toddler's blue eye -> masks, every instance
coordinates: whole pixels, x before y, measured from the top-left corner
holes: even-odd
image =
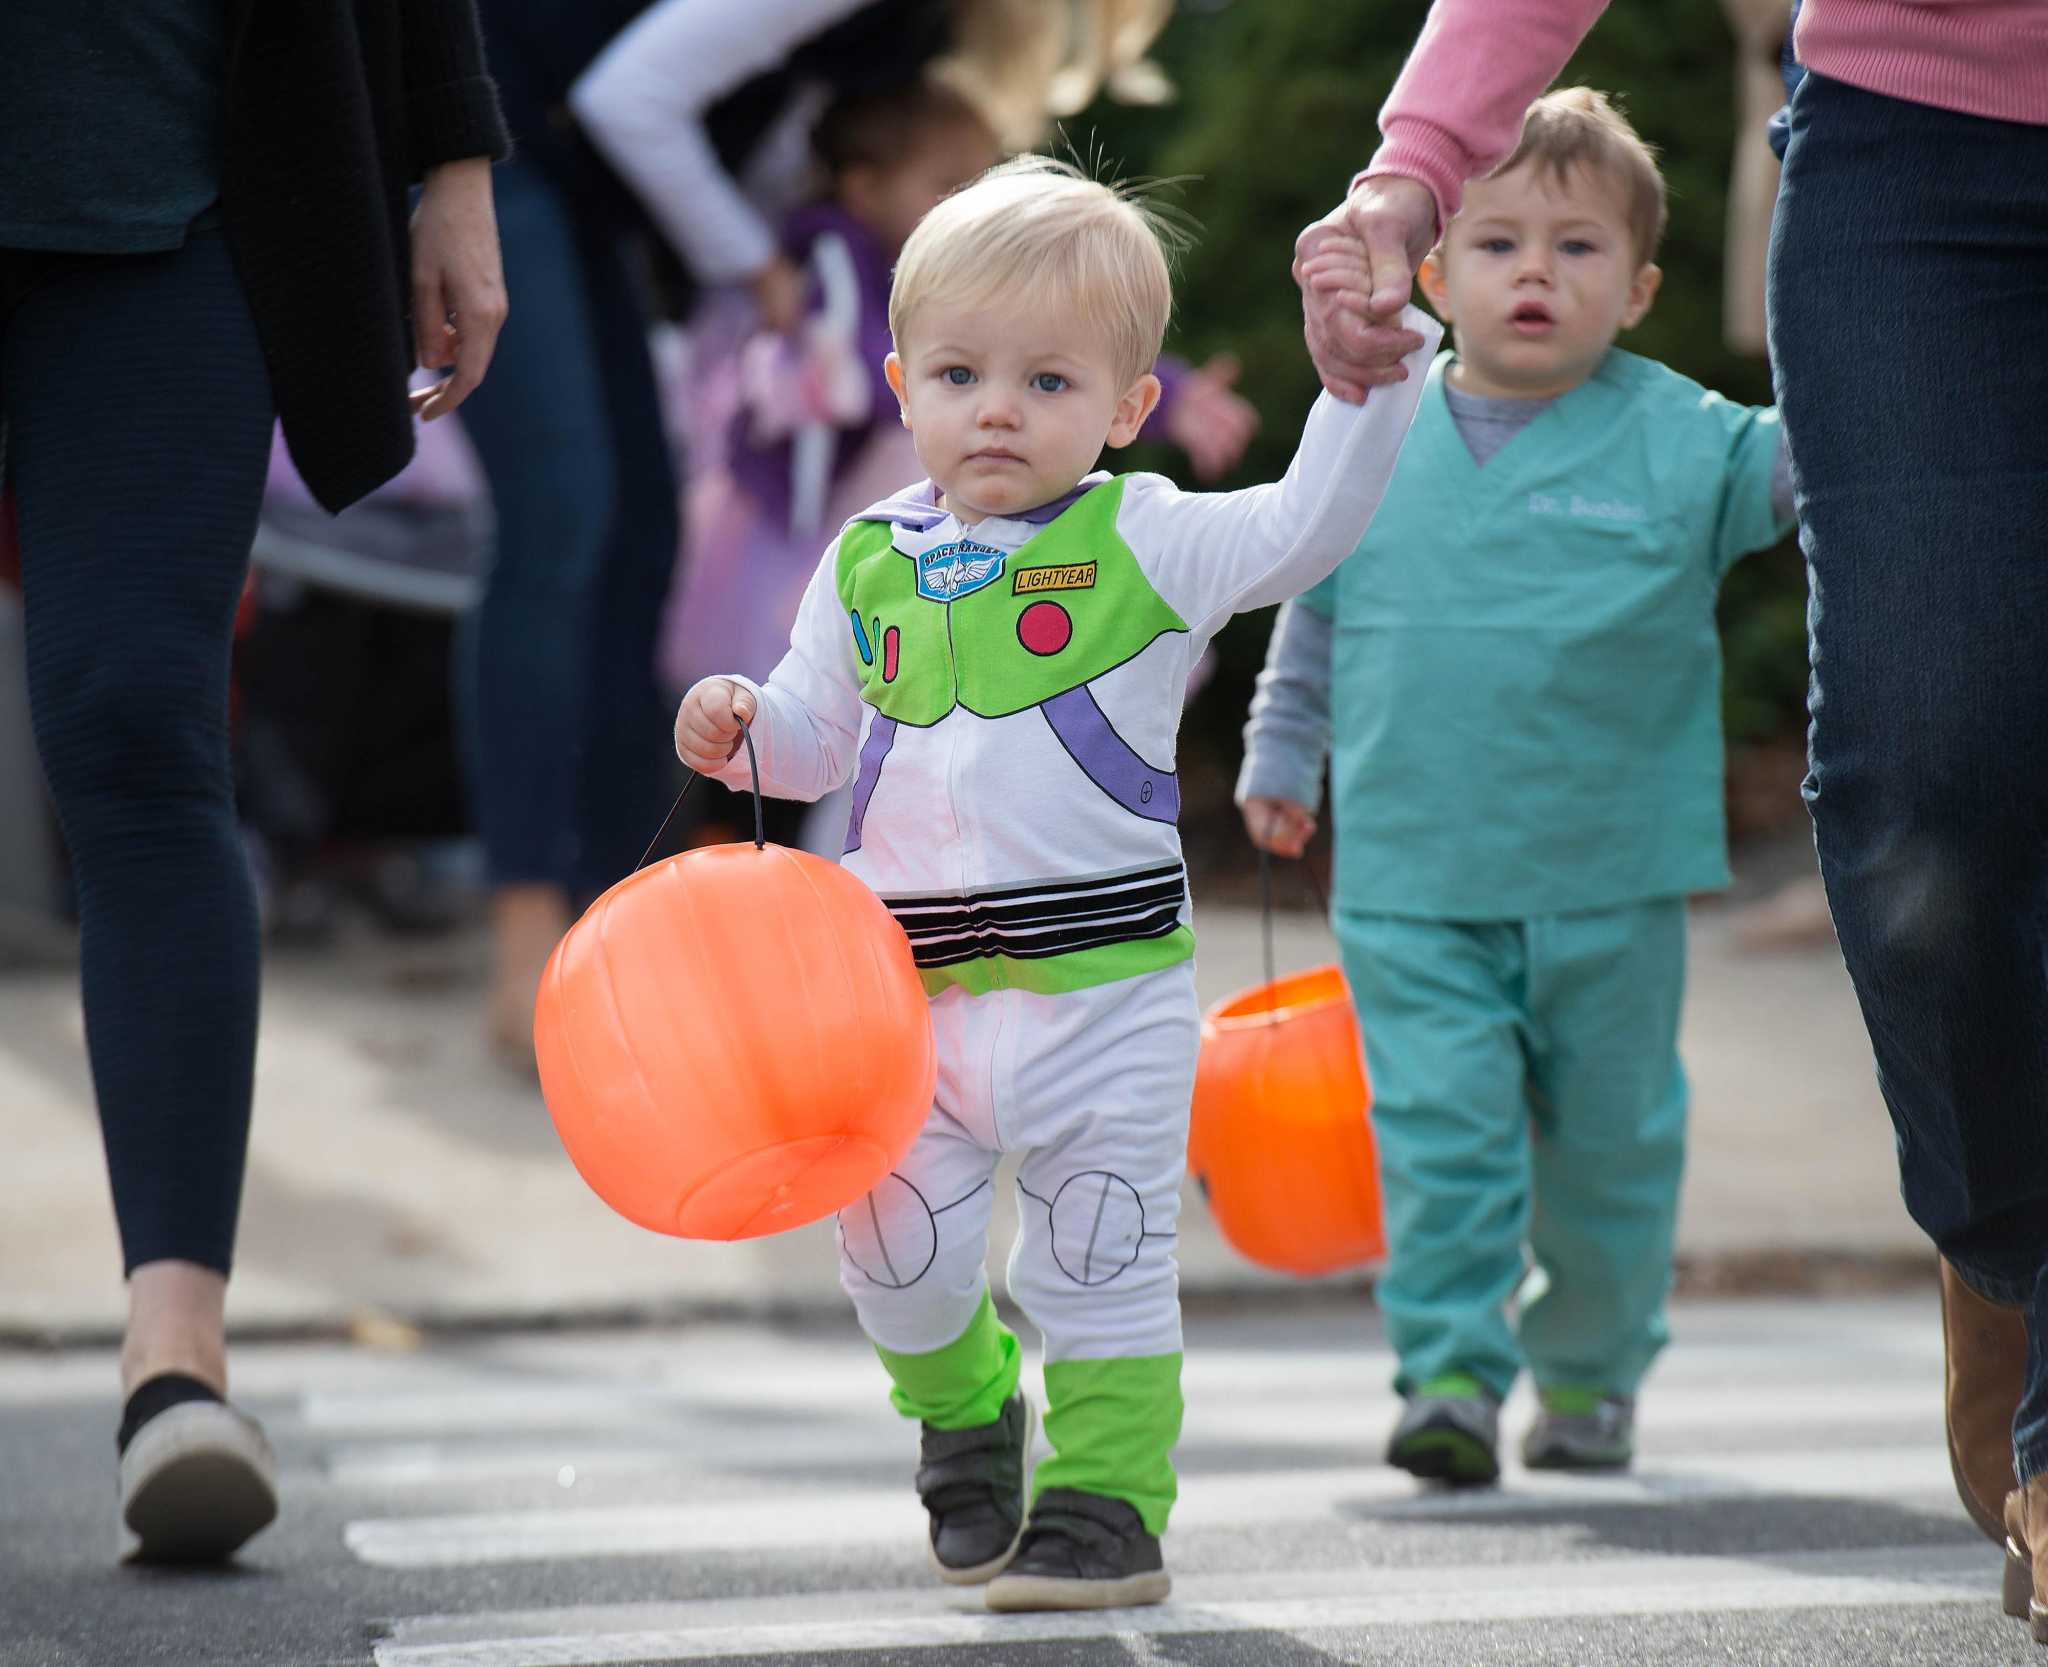
[[[1483,252],[1494,254],[1503,254],[1511,251],[1512,245],[1511,240],[1501,237],[1482,239],[1478,246]]]
[[[952,386],[967,386],[973,381],[973,373],[964,366],[952,366],[941,373],[945,381]]]
[[[1586,240],[1580,239],[1572,239],[1566,241],[1561,245],[1562,251],[1568,255],[1578,256],[1595,252],[1595,246]]]
[[[1050,394],[1062,391],[1067,384],[1067,379],[1056,373],[1042,372],[1036,374],[1032,380],[1032,386],[1037,391]]]

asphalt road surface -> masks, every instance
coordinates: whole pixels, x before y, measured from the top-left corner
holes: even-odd
[[[7,1667],[530,1667],[715,1662],[755,1667],[1037,1667],[1573,1664],[2048,1664],[1997,1604],[1998,1558],[1956,1505],[1941,1439],[1939,1320],[1932,1297],[1692,1304],[1675,1312],[1676,1341],[1645,1390],[1638,1468],[1625,1479],[1542,1478],[1512,1467],[1498,1491],[1429,1493],[1376,1461],[1394,1410],[1387,1354],[1369,1312],[1324,1302],[1190,1317],[1182,1498],[1166,1548],[1176,1592],[1167,1606],[1089,1616],[992,1616],[927,1573],[912,1486],[916,1437],[885,1405],[879,1368],[846,1320],[793,1329],[727,1325],[658,1332],[502,1335],[393,1350],[311,1345],[244,1347],[235,1359],[237,1398],[266,1423],[283,1466],[284,1514],[227,1573],[170,1575],[114,1565],[111,1354],[0,1355],[0,1662]],[[1525,1390],[1506,1417],[1513,1438],[1529,1416]]]

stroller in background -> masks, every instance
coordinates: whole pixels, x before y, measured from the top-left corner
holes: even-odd
[[[315,505],[277,435],[237,632],[234,660],[234,749],[238,799],[267,929],[282,939],[319,938],[334,925],[344,901],[353,901],[391,930],[440,930],[465,918],[481,892],[482,859],[467,818],[454,690],[460,619],[478,596],[492,547],[488,496],[467,441],[452,418],[420,427],[415,461],[392,482],[336,517]]]
[[[236,633],[233,668],[233,749],[239,806],[267,927],[283,935],[319,935],[351,894],[389,928],[430,930],[457,922],[480,890],[481,856],[469,835],[452,698],[458,619],[476,598],[491,549],[488,498],[467,442],[452,420],[422,427],[415,462],[385,488],[335,518],[314,504],[277,436]],[[0,963],[67,960],[75,951],[68,869],[34,749],[27,708],[18,542],[11,499],[0,493]]]

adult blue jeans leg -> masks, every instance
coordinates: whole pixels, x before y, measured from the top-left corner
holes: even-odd
[[[673,710],[656,677],[656,642],[663,608],[676,567],[681,522],[676,474],[647,341],[646,313],[635,282],[615,246],[596,250],[586,264],[612,445],[614,516],[596,600],[578,809],[579,867],[573,886],[585,895],[604,889],[631,871],[662,819],[681,773],[673,751]]]
[[[481,603],[465,624],[463,692],[478,820],[495,884],[573,886],[580,859],[578,821],[601,588],[620,510],[612,424],[602,364],[603,333],[577,208],[545,174],[515,161],[497,171],[497,214],[512,310],[498,341],[489,377],[464,405],[463,419],[489,481],[496,521],[495,553]]]
[[[178,1260],[229,1273],[246,1159],[258,1006],[259,939],[254,893],[236,819],[228,741],[229,651],[268,461],[273,398],[255,326],[223,236],[196,232],[182,249],[162,254],[79,257],[0,254],[0,289],[27,273],[31,283],[0,323],[0,417],[8,431],[6,468],[20,502],[30,701],[37,742],[70,852],[78,898],[87,1039],[125,1268]]]
[[[1809,74],[1796,94],[1770,264],[1771,349],[1794,462],[1811,584],[1811,765],[1807,786],[1823,874],[1894,1124],[1906,1206],[1959,1272],[1988,1298],[2029,1306],[2030,1371],[2014,1434],[2021,1479],[2048,1471],[2048,653],[2048,177],[2048,128],[1977,119],[1879,96]]]

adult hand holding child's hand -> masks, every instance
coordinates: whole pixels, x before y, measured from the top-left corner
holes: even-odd
[[[1400,360],[1420,345],[1420,338],[1394,322],[1411,295],[1414,274],[1436,234],[1436,202],[1426,186],[1404,176],[1383,174],[1360,181],[1343,204],[1299,234],[1293,271],[1304,296],[1305,333],[1312,358],[1326,389],[1337,398],[1359,403],[1370,388],[1406,379]]]
[[[753,691],[730,678],[714,677],[699,681],[684,697],[675,724],[675,743],[678,756],[687,767],[700,773],[713,773],[731,757],[739,744],[742,723],[751,725],[757,713],[757,699]]]

